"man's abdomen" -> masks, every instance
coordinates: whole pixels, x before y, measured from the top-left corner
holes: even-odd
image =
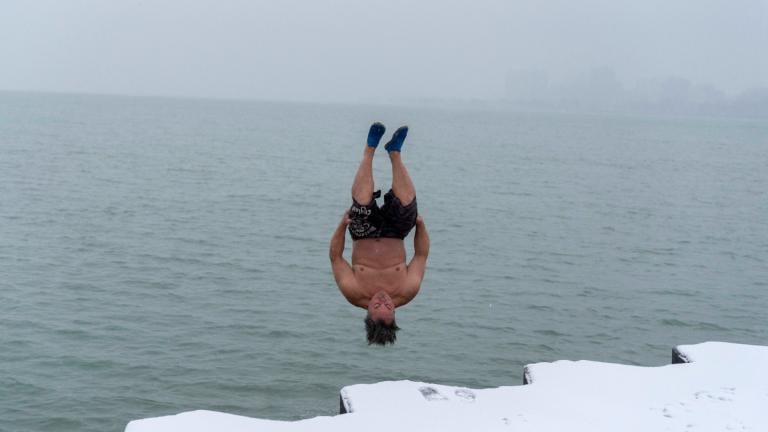
[[[361,239],[353,242],[352,261],[353,265],[358,264],[374,268],[382,269],[391,267],[405,262],[405,249],[403,240],[394,238],[376,238],[374,239]]]

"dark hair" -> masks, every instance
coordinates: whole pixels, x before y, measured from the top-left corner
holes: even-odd
[[[368,344],[386,345],[387,343],[394,344],[396,340],[396,333],[399,329],[395,322],[394,317],[390,324],[388,324],[382,320],[373,321],[368,314],[364,320],[366,328]]]

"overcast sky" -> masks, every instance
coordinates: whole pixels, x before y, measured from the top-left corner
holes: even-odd
[[[144,0],[140,1],[68,0],[0,0],[0,90],[45,90],[100,93],[322,101],[372,101],[411,98],[502,98],[508,71],[527,70],[543,71],[553,80],[568,79],[595,68],[613,68],[621,81],[629,83],[651,77],[682,76],[695,83],[708,83],[732,94],[750,87],[768,87],[768,0],[556,0],[483,0],[461,1],[439,0],[279,0]]]

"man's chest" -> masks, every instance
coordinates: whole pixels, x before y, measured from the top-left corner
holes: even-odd
[[[401,294],[405,284],[407,272],[406,264],[404,262],[382,269],[370,267],[358,264],[352,266],[359,286],[366,296],[371,296],[378,292],[383,290],[393,298]]]

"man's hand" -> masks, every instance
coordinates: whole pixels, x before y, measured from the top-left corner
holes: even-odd
[[[416,229],[414,237],[414,251],[415,255],[420,256],[426,257],[428,255],[429,251],[430,242],[429,238],[424,221],[421,215],[419,213],[416,220]]]
[[[346,210],[342,215],[341,219],[331,239],[329,251],[329,256],[334,277],[338,286],[345,297],[351,303],[360,306],[358,299],[359,295],[359,290],[353,269],[343,256],[345,241],[346,230],[350,222],[350,211]]]
[[[350,222],[349,213],[351,212],[347,209],[343,214],[339,223],[332,237],[329,252],[329,256],[332,261],[342,258],[344,250],[346,229]]]
[[[351,221],[350,216],[349,218],[350,211],[348,208],[343,214],[340,223],[341,225],[348,226]]]
[[[405,288],[411,298],[418,293],[424,276],[430,245],[429,236],[422,216],[418,215],[416,221],[414,240],[414,255],[408,265]]]

